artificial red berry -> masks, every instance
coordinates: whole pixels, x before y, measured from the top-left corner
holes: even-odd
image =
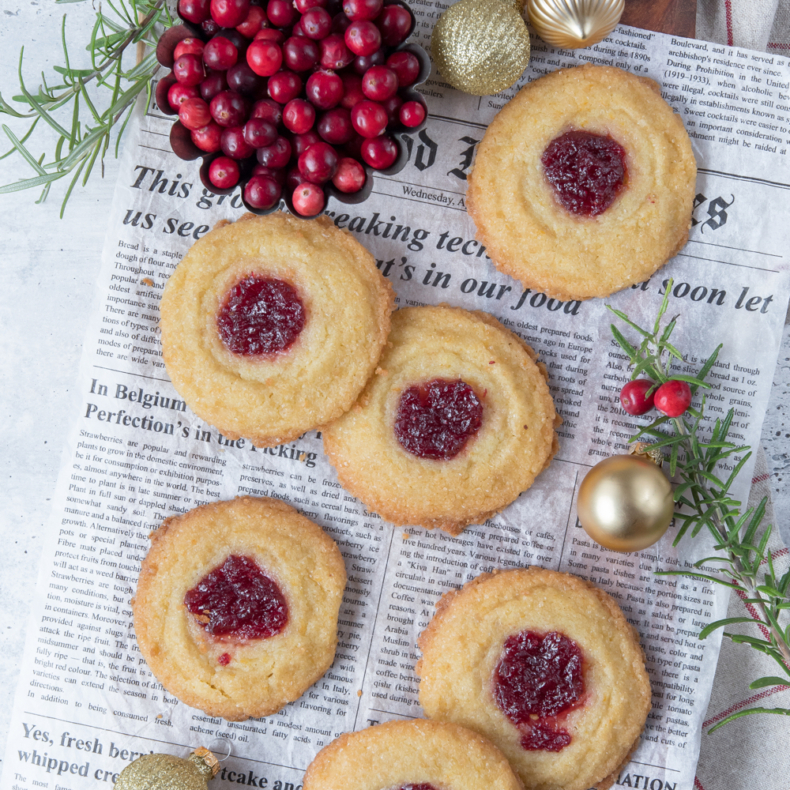
[[[257,39],[250,44],[246,54],[247,63],[254,72],[260,76],[268,77],[273,75],[279,70],[283,60],[283,51],[278,44],[272,41],[268,41],[264,39]]]
[[[191,138],[195,145],[203,151],[210,153],[214,153],[220,150],[221,144],[222,127],[211,120],[206,126],[191,132]]]
[[[295,73],[285,69],[278,72],[269,79],[268,86],[268,92],[270,97],[276,102],[282,105],[286,104],[300,95],[303,85],[301,78]]]
[[[280,136],[269,146],[257,149],[256,156],[259,164],[274,169],[278,169],[286,167],[291,158],[292,148],[291,143],[285,138]]]
[[[262,99],[255,103],[250,114],[250,118],[259,118],[273,124],[276,128],[282,121],[282,107],[275,101],[271,99]]]
[[[189,37],[188,38],[182,39],[176,46],[173,52],[173,58],[176,60],[183,55],[190,54],[200,56],[202,55],[204,48],[204,42],[197,38]]]
[[[301,216],[315,216],[323,210],[326,200],[325,195],[321,187],[310,182],[302,182],[294,191],[292,197],[294,208]]]
[[[320,52],[320,64],[323,68],[335,70],[339,71],[352,63],[354,59],[354,55],[347,47],[343,36],[339,34],[331,34],[319,42]]]
[[[302,134],[310,130],[313,126],[316,116],[315,109],[311,103],[303,99],[296,99],[289,101],[283,109],[283,123],[287,129],[295,134]]]
[[[225,155],[234,159],[244,159],[255,154],[255,149],[245,141],[244,132],[243,127],[231,127],[225,129],[222,134],[221,141],[221,149]]]
[[[316,41],[320,40],[328,36],[331,30],[332,19],[328,12],[324,9],[319,7],[313,7],[304,13],[300,21],[301,28],[305,36]]]
[[[366,98],[361,89],[361,77],[353,73],[344,73],[341,76],[343,82],[344,94],[341,100],[341,106],[350,110],[357,104]]]
[[[426,111],[424,105],[418,101],[410,101],[403,104],[400,110],[399,119],[404,126],[411,128],[418,126],[423,122],[426,116]]]
[[[280,198],[281,194],[281,187],[274,178],[266,175],[254,175],[247,183],[244,188],[244,200],[253,208],[263,210],[273,207]]]
[[[202,98],[190,98],[183,102],[179,109],[179,120],[185,127],[191,131],[205,127],[212,120],[208,105]]]
[[[262,77],[256,75],[246,63],[238,63],[227,70],[227,84],[230,89],[243,95],[252,98],[258,96],[262,91],[266,84],[266,80]]]
[[[178,5],[178,11],[180,16],[185,20],[191,22],[196,25],[199,25],[210,18],[210,0],[179,0]]]
[[[386,64],[388,68],[395,72],[398,82],[400,88],[408,87],[416,81],[420,72],[420,63],[418,59],[412,52],[402,50],[392,53],[387,59]]]
[[[244,136],[245,140],[251,147],[256,149],[269,146],[277,139],[278,135],[276,126],[268,121],[257,118],[250,118],[244,126]]]
[[[316,128],[318,133],[323,140],[333,145],[342,145],[350,141],[355,133],[352,125],[349,111],[341,107],[337,107],[325,113],[320,119]]]
[[[373,66],[363,75],[361,88],[366,97],[374,101],[384,102],[396,93],[398,88],[398,80],[395,72],[384,66]]]
[[[205,78],[205,73],[203,63],[200,57],[192,54],[186,54],[177,59],[174,64],[173,73],[177,81],[184,85],[192,87],[197,85]]]
[[[374,169],[379,170],[383,170],[392,166],[398,158],[399,153],[399,149],[396,143],[389,137],[384,134],[378,137],[364,140],[361,147],[361,155],[363,160]]]
[[[273,26],[283,28],[292,26],[298,19],[299,13],[290,0],[269,0],[266,10],[267,16]]]
[[[251,4],[250,0],[211,0],[210,6],[211,12],[211,16],[221,27],[228,28],[234,28],[238,25],[240,25],[246,20]]]
[[[692,397],[689,385],[684,381],[674,380],[670,380],[661,385],[655,392],[654,397],[654,401],[655,407],[669,417],[677,417],[683,414],[690,406]]]
[[[386,61],[386,57],[383,49],[378,49],[370,55],[357,55],[353,61],[352,66],[355,72],[360,75],[364,75],[371,67],[378,65],[384,65]]]
[[[293,71],[300,72],[310,70],[318,63],[320,56],[320,50],[318,45],[315,41],[304,37],[293,36],[287,39],[283,45],[283,58],[286,66]]]
[[[256,33],[254,37],[255,40],[269,40],[281,45],[285,42],[285,34],[280,30],[272,28],[263,28]]]
[[[351,120],[355,131],[364,137],[369,138],[373,138],[383,133],[387,125],[387,113],[385,108],[381,104],[369,100],[365,100],[356,104],[351,110]]]
[[[341,78],[333,72],[325,71],[316,71],[308,78],[305,90],[307,97],[316,108],[323,110],[327,110],[338,105],[343,95],[343,83]]]
[[[193,86],[188,86],[176,81],[168,91],[168,103],[172,109],[178,112],[181,104],[188,99],[200,97],[198,89]]]
[[[294,135],[292,143],[293,145],[294,156],[298,159],[299,156],[312,145],[321,141],[321,139],[315,131],[312,129],[306,133]]]
[[[333,147],[326,142],[319,142],[310,146],[299,156],[298,163],[299,172],[304,179],[313,183],[320,184],[330,180],[337,170],[339,158]]]
[[[254,38],[257,32],[263,27],[269,26],[265,11],[259,6],[255,5],[251,5],[246,18],[242,24],[236,26],[236,30],[244,36],[248,38]]]
[[[383,0],[344,0],[343,5],[343,11],[349,19],[353,21],[368,20],[373,20],[381,13],[383,6]]]
[[[217,71],[224,71],[236,64],[238,57],[238,50],[228,39],[223,36],[217,36],[209,41],[205,46],[203,53],[203,62],[210,68]]]
[[[223,91],[227,90],[228,86],[225,72],[215,72],[208,75],[200,84],[199,88],[201,97],[206,101],[209,102],[218,94]]]
[[[380,49],[382,38],[379,29],[371,22],[366,20],[354,22],[346,29],[344,36],[345,42],[348,47],[355,55],[362,56],[369,56]]]
[[[225,156],[221,156],[213,160],[209,167],[209,181],[216,187],[220,189],[229,189],[235,186],[238,182],[240,174],[240,170],[237,162],[232,159]]]
[[[337,169],[332,179],[333,185],[340,191],[348,194],[358,192],[364,186],[366,179],[365,171],[361,164],[355,159],[348,157],[344,157],[339,160]]]
[[[231,91],[222,91],[213,98],[210,103],[210,112],[212,117],[220,126],[227,127],[241,126],[245,121],[247,114],[247,101],[240,95]]]
[[[651,410],[654,406],[654,401],[655,391],[648,396],[647,392],[654,386],[654,382],[648,379],[638,379],[629,382],[623,387],[620,393],[620,400],[622,407],[628,414],[635,415],[641,415]]]
[[[386,46],[393,47],[397,46],[407,39],[412,29],[413,19],[409,10],[402,6],[392,3],[384,8],[376,23],[381,32],[382,41]]]

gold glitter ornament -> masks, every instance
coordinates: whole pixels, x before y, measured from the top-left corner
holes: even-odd
[[[661,470],[659,463],[644,455],[651,455],[649,449],[642,454],[617,455],[600,462],[587,473],[580,487],[577,504],[578,518],[587,534],[605,548],[620,552],[634,552],[652,545],[664,535],[674,515],[674,500],[670,482]]]
[[[219,770],[219,761],[208,749],[198,748],[185,759],[165,754],[150,754],[141,756],[123,770],[114,786],[116,790],[206,790],[208,783]]]
[[[431,42],[431,54],[443,79],[461,91],[478,96],[494,94],[511,87],[521,76],[529,63],[530,51],[529,35],[525,22],[513,4],[497,0],[460,0],[441,15],[433,31]]]
[[[589,47],[601,41],[613,31],[622,16],[624,8],[624,0],[527,0],[526,11],[530,23],[542,40],[553,46],[569,49]]]

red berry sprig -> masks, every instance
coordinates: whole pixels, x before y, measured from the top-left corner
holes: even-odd
[[[627,413],[636,416],[644,414],[655,408],[670,417],[678,417],[685,413],[691,404],[692,394],[689,384],[680,380],[669,380],[657,388],[654,382],[648,379],[637,379],[627,383],[622,389],[620,395],[620,401],[623,408]]]

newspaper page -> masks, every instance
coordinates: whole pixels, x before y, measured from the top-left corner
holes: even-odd
[[[454,537],[437,530],[393,528],[342,489],[314,431],[280,447],[257,449],[244,439],[230,441],[192,414],[170,383],[161,358],[157,309],[164,284],[184,253],[220,219],[237,219],[243,210],[239,197],[218,197],[200,186],[196,164],[178,160],[167,147],[170,121],[153,106],[137,116],[120,171],[74,409],[74,427],[55,495],[4,764],[2,790],[69,789],[110,786],[124,767],[142,753],[164,751],[184,756],[190,748],[207,745],[224,758],[215,785],[298,790],[305,768],[321,748],[342,733],[390,719],[419,717],[416,641],[441,595],[492,569],[538,565],[586,577],[614,596],[643,639],[653,691],[653,707],[640,745],[615,786],[660,790],[692,790],[704,716],[721,638],[696,639],[701,628],[726,614],[726,593],[702,581],[654,575],[659,570],[685,569],[701,556],[689,540],[673,549],[676,526],[654,547],[626,555],[605,550],[588,538],[576,518],[576,496],[585,473],[601,459],[626,450],[629,437],[647,419],[629,417],[619,407],[618,392],[629,376],[627,360],[611,338],[609,303],[640,321],[652,320],[672,277],[670,312],[680,314],[675,343],[689,353],[690,373],[722,341],[725,346],[712,372],[707,411],[711,420],[735,407],[732,438],[752,446],[758,444],[788,301],[788,239],[784,219],[790,212],[790,64],[783,58],[620,26],[602,44],[579,51],[554,50],[533,36],[531,65],[517,87],[482,99],[455,92],[434,72],[422,88],[432,117],[426,129],[407,142],[409,164],[396,176],[377,175],[371,198],[353,207],[330,201],[327,213],[371,250],[403,306],[444,303],[490,312],[532,345],[548,369],[552,394],[562,418],[559,454],[530,490],[497,516]],[[522,84],[559,68],[591,62],[616,66],[657,80],[691,135],[700,171],[690,243],[649,280],[603,300],[561,302],[528,289],[494,269],[464,208],[466,178],[487,124]],[[340,613],[336,661],[328,673],[298,700],[269,717],[235,723],[213,718],[176,700],[153,678],[136,644],[130,602],[150,531],[169,515],[240,494],[280,497],[320,524],[337,542],[346,560],[348,583]],[[427,45],[433,24],[446,5],[432,0],[412,0],[418,42]],[[735,496],[747,500],[752,462],[741,473]]]

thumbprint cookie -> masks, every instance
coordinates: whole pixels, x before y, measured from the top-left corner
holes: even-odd
[[[502,750],[528,790],[585,790],[594,786],[600,790],[610,787],[637,745],[651,706],[651,689],[637,632],[627,621],[614,599],[588,582],[568,574],[533,567],[483,575],[439,600],[434,618],[417,641],[423,655],[415,670],[420,677],[419,698],[428,718],[460,724],[486,736]]]
[[[681,249],[688,239],[695,191],[696,165],[688,135],[680,118],[662,98],[657,82],[611,67],[587,65],[554,72],[525,86],[499,113],[484,134],[469,180],[467,207],[477,227],[477,235],[496,267],[530,287],[560,300],[602,297],[648,278]]]
[[[139,647],[153,674],[169,692],[186,704],[232,721],[272,714],[299,697],[328,670],[335,656],[338,612],[346,582],[345,564],[336,543],[317,525],[280,500],[244,497],[205,505],[181,515],[169,518],[151,536],[152,545],[142,565],[132,611]]]
[[[357,732],[344,734],[321,750],[308,768],[304,778],[303,790],[438,790],[524,790],[502,753],[486,738],[461,726],[418,719],[411,721],[392,721]]]
[[[340,416],[351,407],[375,368],[388,333],[394,298],[390,285],[377,269],[373,257],[347,232],[336,228],[327,217],[305,220],[278,213],[262,217],[247,215],[237,222],[218,227],[195,244],[179,264],[167,284],[161,302],[162,355],[173,385],[193,411],[231,440],[246,437],[259,447],[285,443]]]
[[[536,476],[547,466],[558,448],[555,427],[559,421],[547,386],[545,369],[537,363],[532,349],[488,314],[444,306],[405,308],[393,314],[391,335],[379,367],[353,409],[323,431],[324,447],[342,485],[371,509],[395,524],[437,527],[458,535],[467,524],[480,523],[506,506],[532,485]]]

